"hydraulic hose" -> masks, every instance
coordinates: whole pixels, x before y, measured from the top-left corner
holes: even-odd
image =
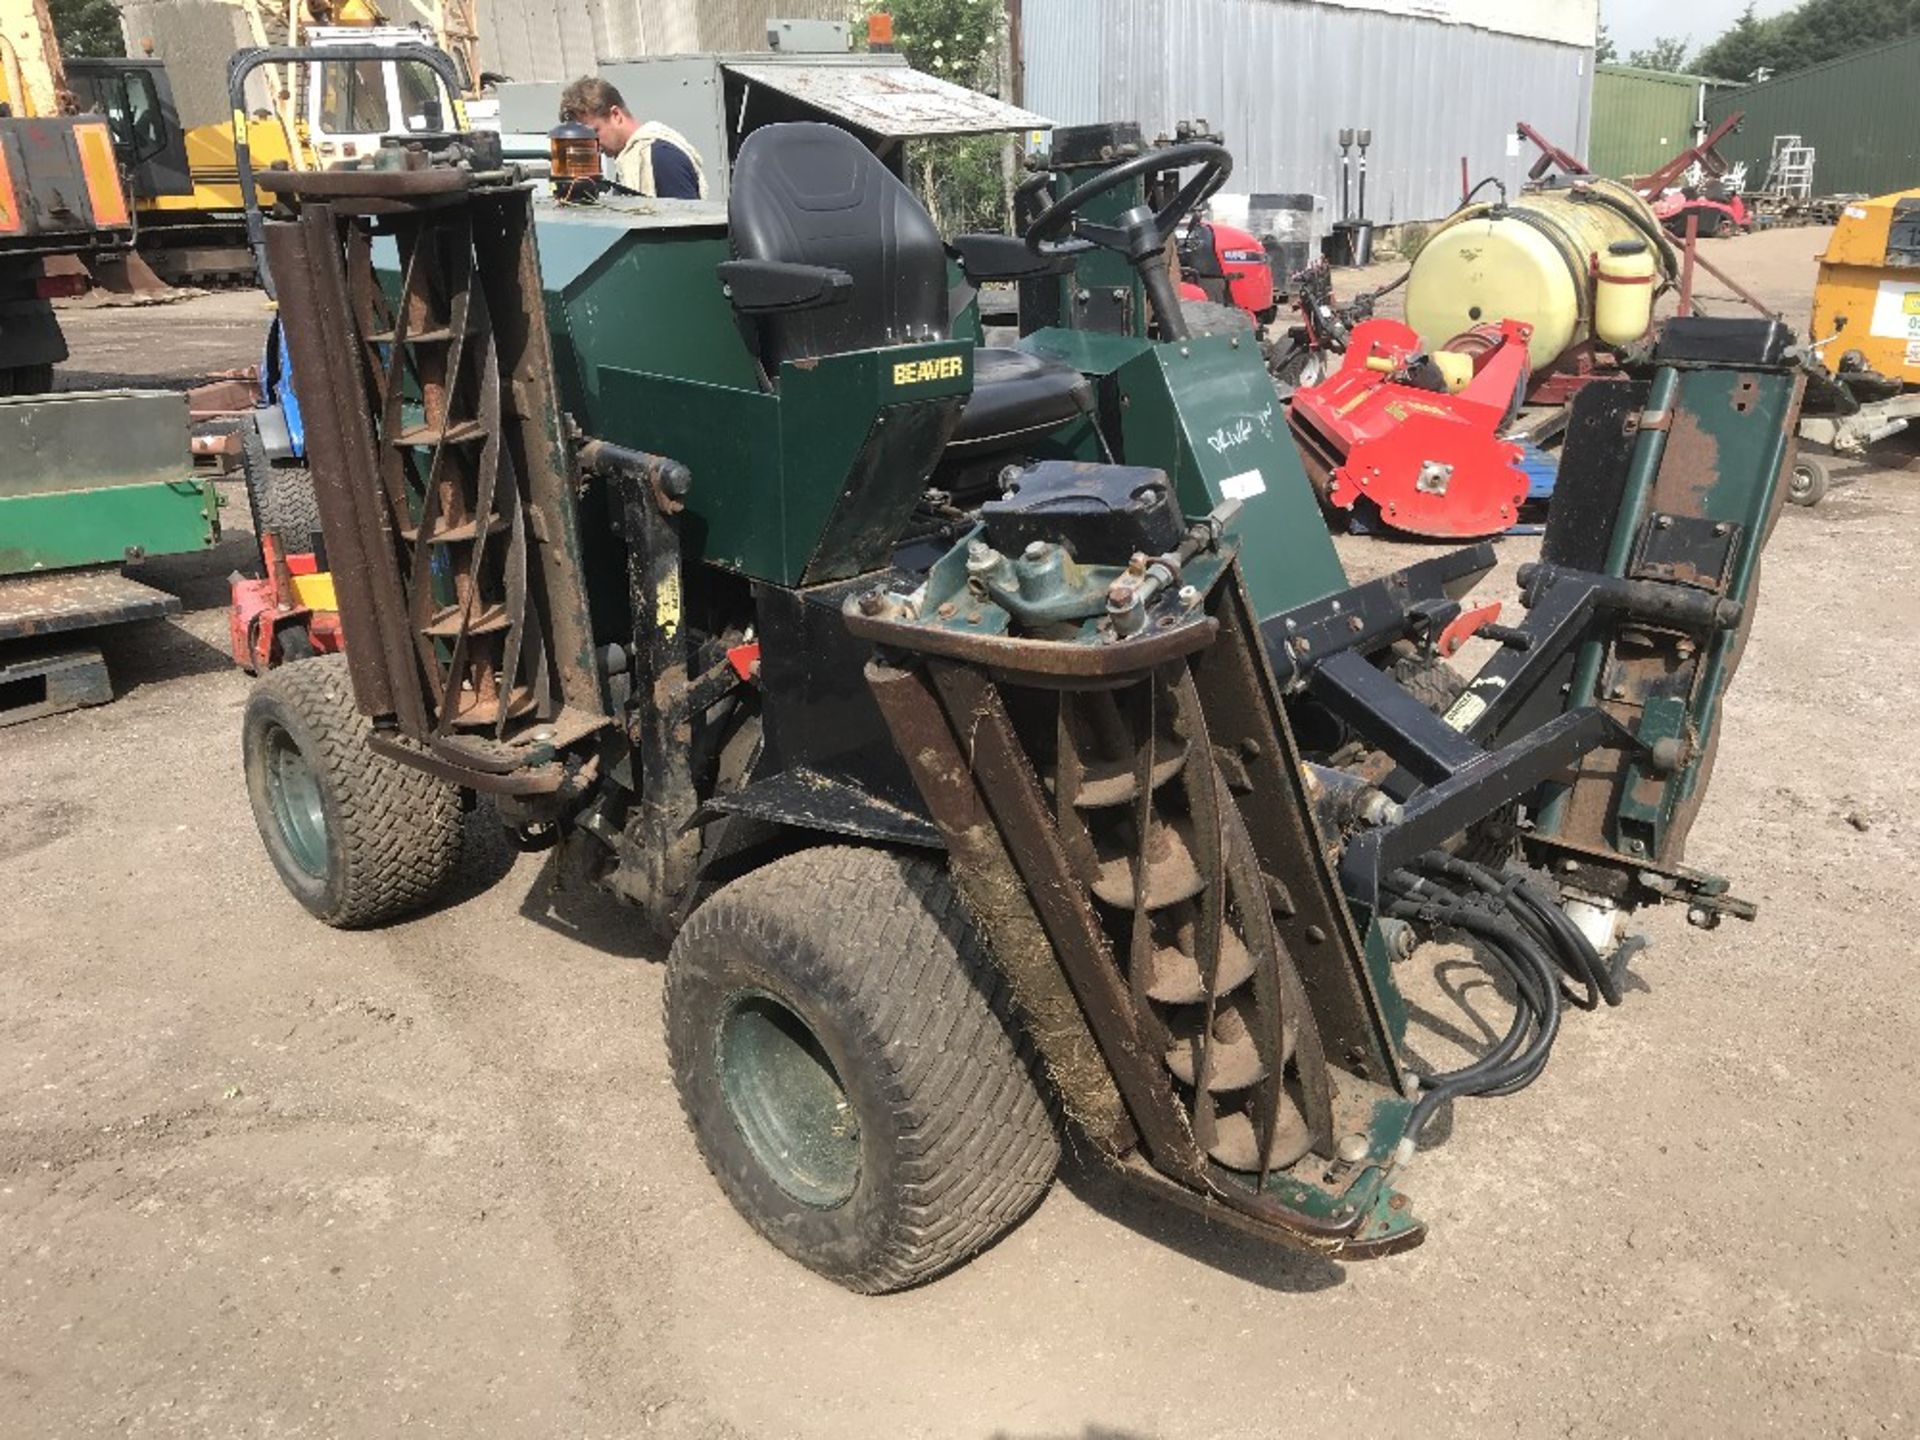
[[[1584,996],[1566,992],[1564,998],[1579,1008],[1592,1010],[1602,1001],[1616,1007],[1623,1000],[1619,984],[1590,940],[1550,897],[1543,896],[1523,871],[1506,875],[1437,851],[1424,862],[1451,878],[1458,879],[1486,895],[1499,897],[1564,971],[1586,990]]]
[[[1456,208],[1455,213],[1468,207],[1478,193],[1489,185],[1495,186],[1499,194],[1499,204],[1504,206],[1507,199],[1507,189],[1502,179],[1496,175],[1487,175],[1470,189]]]
[[[1464,1095],[1493,1096],[1512,1094],[1530,1084],[1545,1066],[1558,1032],[1565,1003],[1588,1009],[1621,1003],[1620,986],[1591,942],[1552,900],[1532,885],[1524,874],[1508,875],[1436,850],[1386,877],[1384,914],[1397,919],[1455,930],[1475,938],[1485,955],[1513,982],[1516,1004],[1510,1027],[1484,1054],[1461,1068],[1421,1078],[1423,1093],[1408,1120],[1407,1138],[1416,1143],[1432,1113],[1444,1102]],[[1566,978],[1580,988],[1568,989]]]

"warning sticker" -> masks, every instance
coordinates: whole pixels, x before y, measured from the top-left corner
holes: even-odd
[[[1260,470],[1256,468],[1227,477],[1220,482],[1220,492],[1224,498],[1244,501],[1264,492],[1266,488]]]
[[[1882,281],[1878,287],[1870,328],[1872,336],[1912,341],[1920,340],[1920,282],[1900,281]]]

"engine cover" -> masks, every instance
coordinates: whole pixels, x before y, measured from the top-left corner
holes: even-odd
[[[1035,540],[1061,544],[1081,563],[1124,566],[1133,554],[1158,555],[1179,545],[1184,530],[1167,473],[1155,468],[1052,460],[1040,462],[1019,473],[1005,496],[980,507],[989,542],[1004,554],[1017,555]]]

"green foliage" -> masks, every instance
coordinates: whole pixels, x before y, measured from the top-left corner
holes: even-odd
[[[1771,63],[1774,50],[1769,31],[1775,22],[1757,19],[1754,4],[1750,1],[1732,26],[1697,56],[1691,68],[1696,73],[1709,77],[1751,81],[1760,70],[1777,68]]]
[[[1628,55],[1626,63],[1635,67],[1652,70],[1675,72],[1684,70],[1690,37],[1656,37],[1650,47],[1634,50]]]
[[[863,7],[868,12],[884,10],[894,18],[895,46],[914,67],[958,84],[981,90],[994,90],[1005,14],[1003,0],[874,0]]]
[[[1687,68],[1700,75],[1737,80],[1753,80],[1761,70],[1776,75],[1802,69],[1864,48],[1920,33],[1920,0],[1804,0],[1796,9],[1773,17],[1758,18],[1751,3],[1727,31],[1698,54]]]
[[[1595,48],[1595,61],[1601,64],[1617,62],[1617,48],[1604,22],[1598,24]]]
[[[1008,138],[996,135],[914,141],[909,151],[909,170],[915,191],[944,235],[949,237],[970,232],[1008,230],[1011,219],[1011,191],[1007,182]]]
[[[883,10],[893,17],[895,46],[914,68],[956,84],[996,95],[1002,92],[1001,59],[1007,29],[1004,0],[862,0],[855,13],[859,16]],[[950,236],[970,231],[1007,229],[1011,214],[1012,159],[1009,140],[1001,135],[918,141],[909,150],[908,173],[915,190],[944,234]]]
[[[48,8],[62,55],[69,58],[116,57],[126,54],[119,7],[115,0],[48,0]]]

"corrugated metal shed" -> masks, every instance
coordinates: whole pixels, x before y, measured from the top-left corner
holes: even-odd
[[[1916,77],[1920,75],[1920,35],[1870,48],[1756,85],[1718,93],[1709,102],[1709,118],[1715,121],[1736,110],[1746,112],[1741,131],[1720,146],[1724,155],[1749,162],[1749,183],[1757,187],[1765,175],[1773,136],[1797,133],[1817,150],[1812,186],[1817,194],[1880,194],[1920,185],[1920,105],[1916,105]]]
[[[1647,175],[1693,143],[1705,91],[1711,97],[1724,83],[1690,75],[1604,64],[1595,73],[1592,109],[1591,143],[1586,161],[1595,174],[1620,179]]]
[[[1577,153],[1588,147],[1592,50],[1400,14],[1288,0],[1024,0],[1020,50],[1025,79],[1020,102],[1064,124],[1136,119],[1149,136],[1201,116],[1223,133],[1238,162],[1230,191],[1309,192],[1337,198],[1341,173],[1335,134],[1343,127],[1370,127],[1368,209],[1379,224],[1439,218],[1459,203],[1462,155],[1474,180],[1494,174],[1516,189],[1532,159],[1514,139],[1515,121],[1524,118]]]
[[[596,59],[707,52],[740,52],[766,49],[767,21],[771,18],[846,20],[851,7],[846,0],[477,0],[477,13],[483,67],[523,81],[564,81],[594,70]]]

